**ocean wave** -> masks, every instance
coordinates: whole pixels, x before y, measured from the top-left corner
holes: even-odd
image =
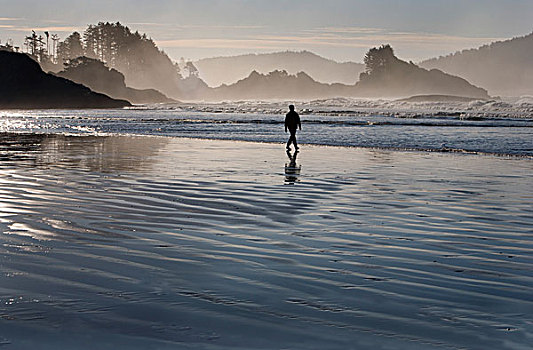
[[[387,110],[382,108],[384,104],[404,104],[408,102],[388,101],[355,101],[343,99],[337,100],[337,106],[330,100],[323,103],[329,107],[320,107],[317,101],[307,107],[303,102],[300,111],[304,131],[299,135],[300,143],[350,147],[371,147],[387,149],[433,151],[446,149],[450,152],[468,152],[483,154],[533,155],[533,119],[493,111],[485,113],[464,112],[451,107],[447,109],[434,109],[431,113],[393,109]],[[171,108],[163,104],[155,108],[146,108],[114,110],[56,110],[34,111],[1,111],[0,132],[16,132],[58,134],[99,135],[146,135],[281,143],[286,141],[283,124],[285,111],[279,102],[244,102],[240,104],[225,103],[210,105],[195,104],[191,105],[173,104]],[[381,105],[380,109],[359,111],[352,107],[339,104],[362,103],[370,105]],[[483,100],[484,105],[492,103]]]
[[[311,114],[330,115],[341,114],[358,115],[387,114],[424,115],[429,117],[444,113],[471,115],[480,115],[489,118],[507,117],[516,118],[533,118],[533,98],[526,96],[514,99],[459,101],[423,101],[413,102],[402,100],[372,99],[336,98],[307,101],[230,101],[219,103],[205,103],[161,105],[154,105],[153,108],[216,113],[239,113],[284,114],[289,103],[296,103],[302,114]]]

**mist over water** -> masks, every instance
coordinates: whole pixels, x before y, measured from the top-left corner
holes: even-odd
[[[297,52],[288,51],[266,54],[252,54],[229,57],[218,57],[201,59],[193,63],[198,69],[200,74],[200,78],[206,82],[209,86],[214,87],[224,84],[232,84],[249,76],[252,71],[256,71],[263,74],[267,74],[276,70],[284,70],[293,75],[301,72],[305,72],[311,76],[314,80],[324,83],[341,83],[351,85],[356,83],[360,73],[364,71],[364,65],[352,62],[339,63],[319,56],[313,53],[307,51]]]

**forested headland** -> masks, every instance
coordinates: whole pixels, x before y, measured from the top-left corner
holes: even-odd
[[[390,44],[372,48],[366,54],[363,68],[356,67],[357,77],[351,78],[356,84],[321,83],[305,71],[294,72],[281,69],[274,69],[268,73],[252,71],[244,78],[232,84],[224,84],[216,88],[209,87],[201,78],[200,70],[193,62],[182,59],[176,62],[157,46],[154,40],[146,34],[141,34],[120,23],[101,22],[87,27],[83,32],[73,32],[61,41],[57,35],[45,32],[45,37],[34,32],[27,36],[22,49],[8,43],[0,47],[4,51],[23,51],[45,70],[87,86],[94,90],[116,98],[125,99],[133,103],[162,103],[180,100],[288,99],[295,98],[301,99],[327,97],[367,97],[386,98],[407,97],[415,95],[448,95],[471,98],[490,98],[483,84],[476,86],[465,79],[448,73],[443,69],[425,69],[412,62],[406,62],[396,57]],[[312,58],[312,69],[317,70],[322,63],[333,69],[341,69],[332,61],[323,59],[309,52],[303,52],[296,55],[286,54],[272,56],[277,58],[290,57],[292,61],[286,67],[298,67],[294,60],[303,56]],[[238,59],[246,61],[248,66],[253,66],[253,57],[263,60],[269,55],[249,55]],[[445,59],[424,62],[424,67],[434,66]],[[229,58],[223,61],[229,66],[236,62]],[[498,49],[501,45],[496,45],[488,51]],[[269,67],[271,60],[261,63]],[[230,69],[222,64],[219,70]],[[521,42],[529,42],[527,36]]]

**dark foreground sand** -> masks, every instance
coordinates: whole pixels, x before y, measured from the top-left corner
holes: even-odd
[[[295,163],[291,164],[281,145],[146,137],[0,136],[0,349],[452,349],[529,349],[533,341],[533,160],[520,158],[304,146]]]

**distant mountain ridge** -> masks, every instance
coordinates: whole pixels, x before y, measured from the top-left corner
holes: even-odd
[[[407,97],[415,95],[436,95],[459,96],[459,98],[485,99],[490,98],[486,90],[473,85],[464,79],[444,73],[436,69],[428,70],[419,67],[412,63],[408,63],[397,58],[390,46],[386,45],[379,48],[371,49],[365,58],[366,62],[368,57],[367,71],[360,74],[360,79],[356,84],[350,85],[337,83],[331,84],[319,83],[306,73],[302,72],[292,75],[285,71],[276,70],[267,74],[262,74],[254,70],[248,77],[230,85],[224,85],[204,91],[203,98],[209,100],[300,99],[307,99],[341,97]]]
[[[351,62],[345,62],[341,63],[320,56],[308,51],[287,51],[265,54],[250,54],[235,56],[208,58],[199,60],[193,63],[199,71],[201,77],[209,86],[214,87],[224,84],[229,85],[245,78],[253,71],[263,74],[266,74],[276,70],[285,71],[290,74],[296,74],[303,71],[315,80],[322,83],[332,83],[355,84],[359,75],[364,69],[364,65],[359,63]]]
[[[470,82],[486,89],[492,94],[512,96],[533,95],[533,33],[521,37],[517,37],[509,40],[496,42],[474,49],[464,50],[447,56],[431,59],[421,62],[419,66],[429,69],[435,68],[451,74],[465,78]]]
[[[330,97],[351,96],[353,86],[341,84],[325,84],[316,81],[307,74],[302,72],[292,75],[285,71],[276,70],[266,74],[262,74],[256,71],[252,71],[249,76],[231,85],[223,85],[219,87],[211,89],[209,98],[217,100],[242,100],[265,99],[305,99]]]

